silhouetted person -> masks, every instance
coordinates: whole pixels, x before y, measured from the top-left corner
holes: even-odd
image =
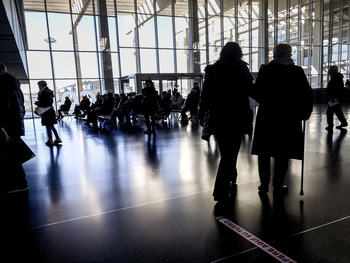
[[[5,65],[1,63],[0,64],[0,133],[6,132],[13,141],[19,140],[21,136],[23,136],[25,131],[23,119],[25,114],[25,111],[23,94],[20,88],[20,82],[13,76],[8,73]],[[11,158],[4,161],[0,161],[0,182],[1,192],[6,192],[8,193],[28,190],[27,183],[25,178],[26,176],[21,163],[14,159]]]
[[[50,147],[50,146],[57,145],[62,142],[54,125],[57,124],[56,115],[52,105],[54,101],[53,100],[54,96],[53,91],[48,88],[47,85],[46,81],[39,81],[38,83],[39,91],[37,100],[35,103],[36,105],[41,107],[44,108],[50,107],[50,109],[46,111],[41,115],[42,125],[46,127],[48,138],[48,142],[47,140],[46,145]],[[55,137],[55,141],[52,140],[52,133],[54,133]]]
[[[157,93],[153,84],[151,80],[147,80],[146,83],[146,87],[142,89],[142,94],[144,98],[144,102],[143,102],[145,122],[148,129],[144,132],[147,134],[156,133],[155,127],[156,115],[158,109],[157,98]]]
[[[326,99],[328,103],[328,108],[326,113],[328,126],[325,128],[329,131],[333,131],[333,119],[334,113],[340,122],[340,126],[335,127],[339,129],[348,126],[348,125],[341,107],[342,99],[344,95],[344,90],[343,75],[338,72],[338,67],[334,65],[330,67],[328,72],[331,77],[329,82],[327,86]]]
[[[70,109],[72,103],[69,98],[70,97],[65,97],[65,101],[64,104],[61,105],[58,111],[58,118],[59,120],[63,119],[64,115],[63,117],[62,111],[64,112],[68,112]]]
[[[288,169],[289,159],[302,159],[304,150],[302,127],[302,120],[307,120],[311,115],[313,104],[313,99],[312,90],[309,84],[302,68],[294,65],[291,55],[291,47],[286,44],[279,44],[274,49],[274,59],[269,63],[260,69],[255,83],[253,88],[252,97],[259,102],[259,107],[257,115],[252,150],[252,154],[258,155],[258,161],[259,173],[261,184],[259,188],[260,193],[266,193],[269,191],[270,173],[270,158],[274,157],[274,170],[273,185],[275,194],[286,194],[289,190],[284,184],[286,174]]]
[[[76,105],[74,110],[75,118],[82,117],[82,118],[86,116],[88,114],[90,107],[91,102],[90,101],[87,95],[84,95],[80,103],[80,105]],[[83,114],[81,114],[81,111],[83,111]]]
[[[205,70],[205,80],[202,91],[200,103],[199,118],[202,124],[206,112],[210,111],[210,119],[209,124],[211,132],[215,135],[221,155],[221,158],[217,173],[213,194],[214,200],[219,201],[218,204],[224,203],[230,199],[230,194],[235,192],[237,175],[236,163],[241,144],[242,136],[246,126],[249,122],[250,106],[249,107],[248,93],[252,85],[253,78],[250,74],[246,63],[242,59],[242,51],[239,45],[234,42],[228,42],[223,48],[220,54],[220,58],[215,64],[207,66]],[[226,124],[229,117],[231,125]]]

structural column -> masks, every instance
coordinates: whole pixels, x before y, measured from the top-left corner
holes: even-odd
[[[102,78],[105,92],[109,92],[114,93],[114,86],[113,77],[112,64],[110,50],[110,45],[108,25],[108,21],[106,1],[104,0],[98,0],[99,25],[98,25],[100,32],[100,37],[99,41],[101,53],[101,64]]]

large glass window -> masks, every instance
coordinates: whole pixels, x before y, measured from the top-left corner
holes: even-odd
[[[53,64],[55,78],[76,78],[76,73],[75,62],[74,53],[72,52],[52,52]]]
[[[114,83],[112,89],[119,90],[118,78],[137,73],[190,73],[199,71],[203,72],[208,63],[214,63],[218,58],[223,45],[229,41],[236,41],[242,46],[243,58],[248,63],[251,71],[257,72],[261,64],[267,63],[272,59],[274,46],[279,43],[289,43],[292,47],[292,57],[296,64],[303,67],[313,88],[325,87],[328,80],[327,70],[330,65],[338,65],[342,74],[349,78],[350,45],[349,40],[349,5],[348,1],[283,0],[279,1],[271,0],[266,1],[254,0],[237,1],[197,0],[197,6],[190,0],[173,1],[167,0],[140,0],[136,1],[114,0],[106,2],[107,10],[99,17],[98,1],[86,3],[87,7],[83,5],[84,1],[36,1],[24,0],[28,48],[27,55],[30,83],[25,89],[26,100],[36,96],[36,81],[43,79],[48,81],[57,94],[68,91],[80,96],[79,91],[100,92],[101,84],[105,84],[104,77],[113,78]],[[103,30],[108,30],[109,48],[105,36],[99,36]]]
[[[51,61],[50,52],[46,51],[28,51],[27,53],[27,57],[29,68],[29,77],[32,79],[52,79],[52,72]]]
[[[138,21],[139,25],[139,43],[140,47],[150,47],[154,48],[155,46],[155,35],[154,18],[148,18],[146,21],[142,22],[140,20]]]
[[[37,12],[26,12],[25,15],[26,22],[26,26],[28,42],[28,46],[29,50],[35,49],[42,50],[49,50],[48,37],[47,24],[46,17],[45,13]]]
[[[85,16],[87,15],[83,16],[79,23],[77,27],[77,31],[78,43],[79,51],[95,51],[97,50],[96,43],[96,37],[95,26],[93,16]]]
[[[173,48],[173,35],[172,18],[170,17],[159,16],[157,17],[158,31],[158,44],[160,48]]]
[[[132,14],[117,13],[119,14],[117,15],[118,23],[119,43],[120,47],[135,47],[136,45],[136,35],[135,24],[135,20]]]
[[[70,14],[48,13],[48,19],[49,25],[50,35],[54,42],[50,47],[54,50],[73,50],[73,42],[72,35],[71,22],[71,18]]]

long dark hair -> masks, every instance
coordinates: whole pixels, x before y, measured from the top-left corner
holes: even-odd
[[[225,45],[222,49],[220,55],[220,60],[236,60],[241,59],[243,55],[240,46],[235,42],[229,42],[225,44]]]

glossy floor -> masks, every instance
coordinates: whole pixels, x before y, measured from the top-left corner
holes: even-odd
[[[215,204],[211,195],[220,154],[213,138],[209,144],[200,139],[201,128],[191,125],[182,128],[176,122],[167,127],[159,125],[157,136],[143,134],[143,129],[136,127],[131,130],[116,128],[95,132],[72,118],[65,118],[58,126],[63,142],[62,147],[45,147],[46,133],[39,120],[26,120],[27,135],[23,138],[38,156],[24,164],[30,189],[28,193],[7,195],[1,198],[2,243],[0,256],[9,262],[29,261],[34,262],[279,262],[222,224],[217,222],[213,216],[221,214],[213,208]],[[306,130],[304,196],[300,196],[301,161],[291,161],[287,182],[290,192],[283,200],[275,200],[270,192],[267,199],[260,199],[257,190],[259,184],[256,157],[250,155],[251,140],[244,136],[238,162],[238,187],[235,201],[231,208],[223,212],[226,217],[297,262],[350,262],[350,134],[336,130],[331,134],[326,132],[325,107],[318,105],[307,123]],[[345,107],[346,114],[349,118],[350,107]]]

